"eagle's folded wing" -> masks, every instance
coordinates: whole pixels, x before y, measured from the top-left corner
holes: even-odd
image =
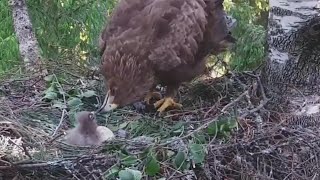
[[[155,1],[146,8],[149,12],[149,23],[153,23],[153,47],[149,55],[149,59],[156,68],[161,71],[168,71],[182,64],[193,64],[195,60],[194,57],[198,49],[198,44],[202,41],[207,22],[206,13],[205,11],[206,5],[203,0],[164,0],[160,1]]]

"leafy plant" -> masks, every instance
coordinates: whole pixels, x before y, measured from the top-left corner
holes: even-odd
[[[186,169],[189,169],[190,165],[189,160],[188,162],[187,154],[186,156],[185,152],[181,151],[179,151],[176,155],[173,162],[174,162],[174,164],[177,170],[181,170],[182,171]]]
[[[153,154],[150,154],[148,158],[147,157],[147,161],[145,167],[145,171],[147,175],[152,176],[153,176],[160,172],[160,165],[156,158]]]
[[[226,63],[230,65],[232,69],[239,71],[248,70],[252,69],[256,67],[261,64],[265,55],[266,35],[267,15],[268,5],[268,1],[266,0],[251,1],[245,0],[225,0],[224,2],[227,13],[237,20],[237,25],[234,29],[232,33],[237,40],[236,44],[234,49],[223,54],[219,55]],[[212,59],[216,61],[215,57]]]
[[[203,163],[205,159],[205,155],[206,155],[205,149],[203,145],[197,144],[191,143],[193,144],[189,144],[190,151],[191,157],[194,162],[194,163],[199,164]]]
[[[45,100],[53,103],[53,107],[62,109],[69,108],[73,110],[80,108],[83,104],[82,100],[85,98],[88,98],[96,96],[96,95],[95,91],[91,90],[83,90],[76,88],[74,88],[66,92],[62,86],[57,76],[53,74],[54,75],[49,75],[44,78],[44,79],[48,84],[49,87],[44,92],[43,100]]]
[[[14,32],[12,15],[11,10],[8,4],[8,1],[0,1],[0,25],[1,23],[0,30],[0,50],[1,48],[0,55],[0,73],[5,72],[9,70],[14,67],[14,66],[19,64],[19,48],[17,40]]]
[[[221,119],[217,121],[210,124],[207,129],[207,133],[212,136],[223,137],[229,137],[229,136],[233,129],[237,128],[238,127],[238,123],[235,118],[232,117],[232,118]]]
[[[120,152],[121,164],[127,167],[135,166],[139,163],[139,159],[137,157],[130,155],[128,155],[121,153]]]
[[[119,173],[119,176],[120,180],[141,180],[142,178],[142,173],[140,171],[127,168],[125,170],[121,170]]]

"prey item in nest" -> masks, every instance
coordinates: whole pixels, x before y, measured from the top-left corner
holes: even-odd
[[[154,105],[160,113],[169,108],[182,108],[181,104],[175,102],[174,98],[181,83],[190,81],[205,72],[206,57],[211,54],[215,55],[226,50],[234,44],[235,40],[230,33],[226,23],[226,14],[223,7],[223,0],[133,0],[121,0],[115,8],[111,17],[108,21],[108,24],[101,34],[99,45],[102,57],[101,72],[107,83],[106,105],[103,107],[106,112],[145,99],[147,104],[152,97],[161,98]],[[155,87],[159,84],[166,86],[166,93],[163,98],[159,93],[155,92]]]
[[[82,111],[76,114],[76,116],[77,123],[78,123],[76,127],[67,132],[67,134],[65,138],[67,143],[78,146],[84,146],[101,145],[103,142],[111,139],[115,137],[112,131],[106,127],[97,125],[96,118],[94,112]]]

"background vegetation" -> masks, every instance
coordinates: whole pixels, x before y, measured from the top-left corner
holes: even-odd
[[[81,1],[71,0],[42,0],[32,1],[27,1],[29,10],[35,31],[44,57],[51,60],[64,62],[76,60],[78,65],[86,65],[91,62],[97,62],[98,58],[97,49],[97,39],[102,27],[105,25],[107,15],[110,14],[117,0],[85,0]],[[225,0],[225,6],[228,13],[237,19],[237,26],[233,33],[238,39],[237,46],[233,52],[228,52],[222,55],[225,61],[230,65],[232,69],[239,70],[251,69],[260,63],[264,55],[265,32],[266,24],[268,1],[264,0],[251,1],[247,0]],[[12,68],[19,63],[19,54],[17,41],[15,37],[10,9],[6,1],[1,1],[0,6],[1,10],[0,15],[0,20],[1,24],[0,29],[0,73],[4,73]]]

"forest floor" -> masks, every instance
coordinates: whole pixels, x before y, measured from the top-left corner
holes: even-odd
[[[67,144],[63,141],[64,132],[74,126],[74,113],[83,110],[96,110],[100,105],[98,99],[102,99],[105,92],[102,78],[97,78],[91,75],[83,76],[87,71],[72,70],[71,65],[60,66],[69,71],[59,69],[52,71],[50,76],[43,78],[25,74],[23,75],[12,74],[2,78],[0,88],[1,93],[0,106],[0,179],[124,179],[251,179],[318,179],[320,170],[318,159],[320,152],[320,132],[318,128],[296,123],[292,124],[280,107],[276,108],[266,91],[261,85],[259,75],[253,72],[231,73],[221,77],[215,78],[204,76],[180,88],[180,101],[184,107],[180,110],[170,110],[161,116],[157,115],[152,107],[145,107],[143,110],[130,106],[97,116],[98,124],[106,126],[115,133],[117,139],[107,142],[102,147],[74,147]]]

